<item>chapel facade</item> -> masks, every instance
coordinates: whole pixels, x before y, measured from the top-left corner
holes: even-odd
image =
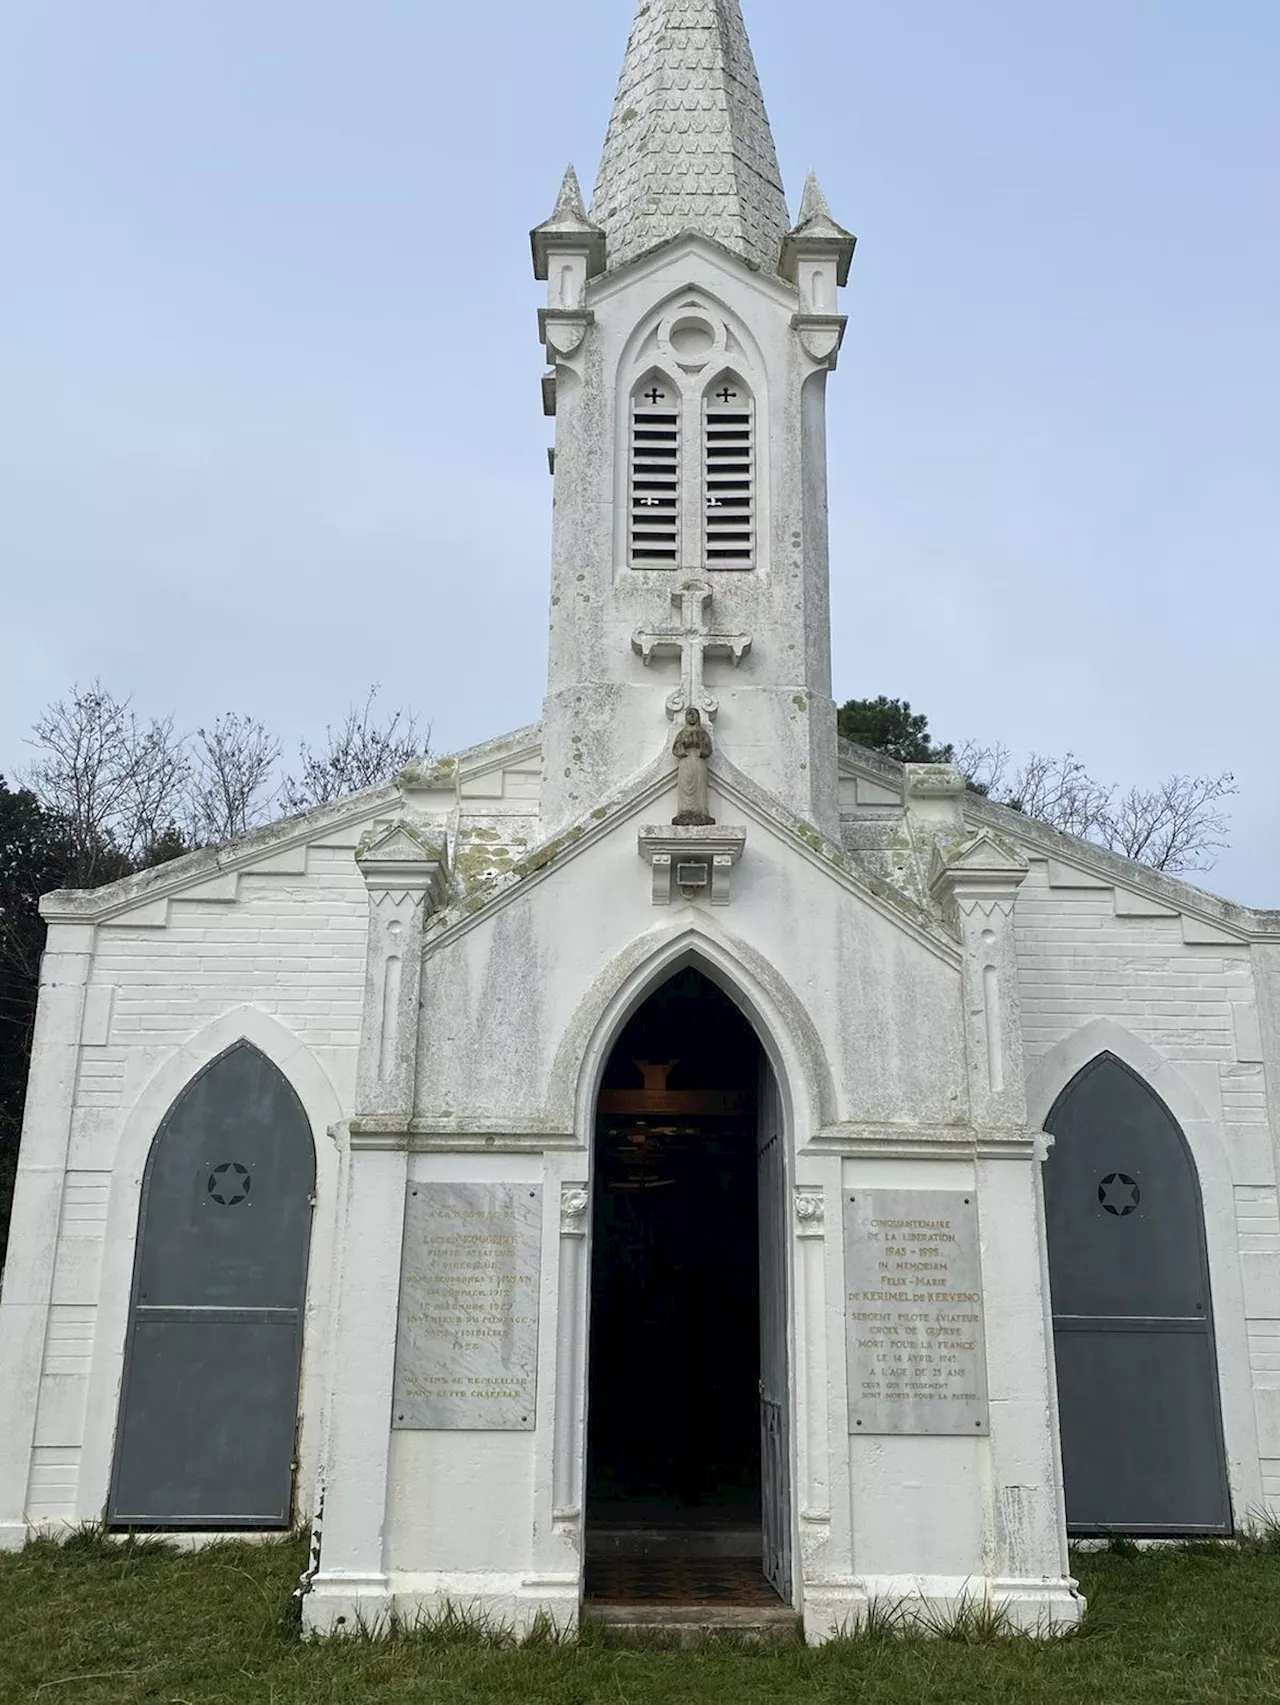
[[[303,1618],[318,1633],[461,1603],[525,1628],[590,1613],[643,1621],[646,1568],[715,1562],[739,1611],[798,1616],[823,1640],[885,1601],[930,1616],[988,1602],[1040,1633],[1080,1619],[1068,1535],[1224,1534],[1280,1503],[1280,915],[1241,908],[989,803],[946,766],[905,766],[837,741],[830,662],[825,415],[855,245],[811,177],[793,225],[738,0],[646,0],[639,6],[590,209],[572,172],[532,242],[555,441],[549,677],[541,722],[378,787],[100,890],[46,896],[48,938],[0,1324],[0,1545],[83,1522],[197,1535],[315,1526]]]

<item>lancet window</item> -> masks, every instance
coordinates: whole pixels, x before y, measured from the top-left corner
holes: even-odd
[[[708,569],[750,569],[755,563],[755,515],[756,477],[754,403],[748,387],[734,374],[726,374],[715,380],[703,396],[703,481],[705,558]]]
[[[759,448],[756,430],[757,404],[751,388],[734,370],[724,369],[712,382],[690,373],[678,380],[656,367],[631,387],[628,404],[626,451],[626,557],[632,569],[738,571],[759,567]]]
[[[679,387],[658,372],[643,379],[633,392],[631,402],[629,492],[629,542],[631,563],[637,567],[676,567],[679,556],[681,512],[681,396]]]

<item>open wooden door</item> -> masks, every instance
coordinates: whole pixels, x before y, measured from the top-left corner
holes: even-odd
[[[787,1346],[786,1175],[782,1112],[777,1082],[767,1060],[761,1059],[758,1105],[757,1146],[760,1271],[760,1399],[763,1574],[786,1604],[792,1602],[792,1557],[790,1495],[789,1387]]]

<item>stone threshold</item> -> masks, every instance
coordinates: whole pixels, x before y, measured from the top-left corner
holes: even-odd
[[[582,1624],[621,1636],[657,1637],[680,1647],[691,1647],[703,1641],[728,1636],[756,1643],[781,1644],[798,1642],[802,1639],[800,1618],[794,1608],[784,1605],[754,1606],[640,1604],[634,1605],[603,1604],[587,1601],[582,1610]]]

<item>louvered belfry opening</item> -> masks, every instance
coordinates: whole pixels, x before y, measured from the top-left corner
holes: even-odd
[[[755,457],[753,400],[747,387],[732,374],[717,380],[705,397],[704,408],[705,539],[707,567],[720,570],[751,569],[755,560]]]
[[[630,554],[633,566],[675,567],[678,559],[680,500],[680,398],[676,387],[658,375],[645,379],[633,394],[631,423]]]

